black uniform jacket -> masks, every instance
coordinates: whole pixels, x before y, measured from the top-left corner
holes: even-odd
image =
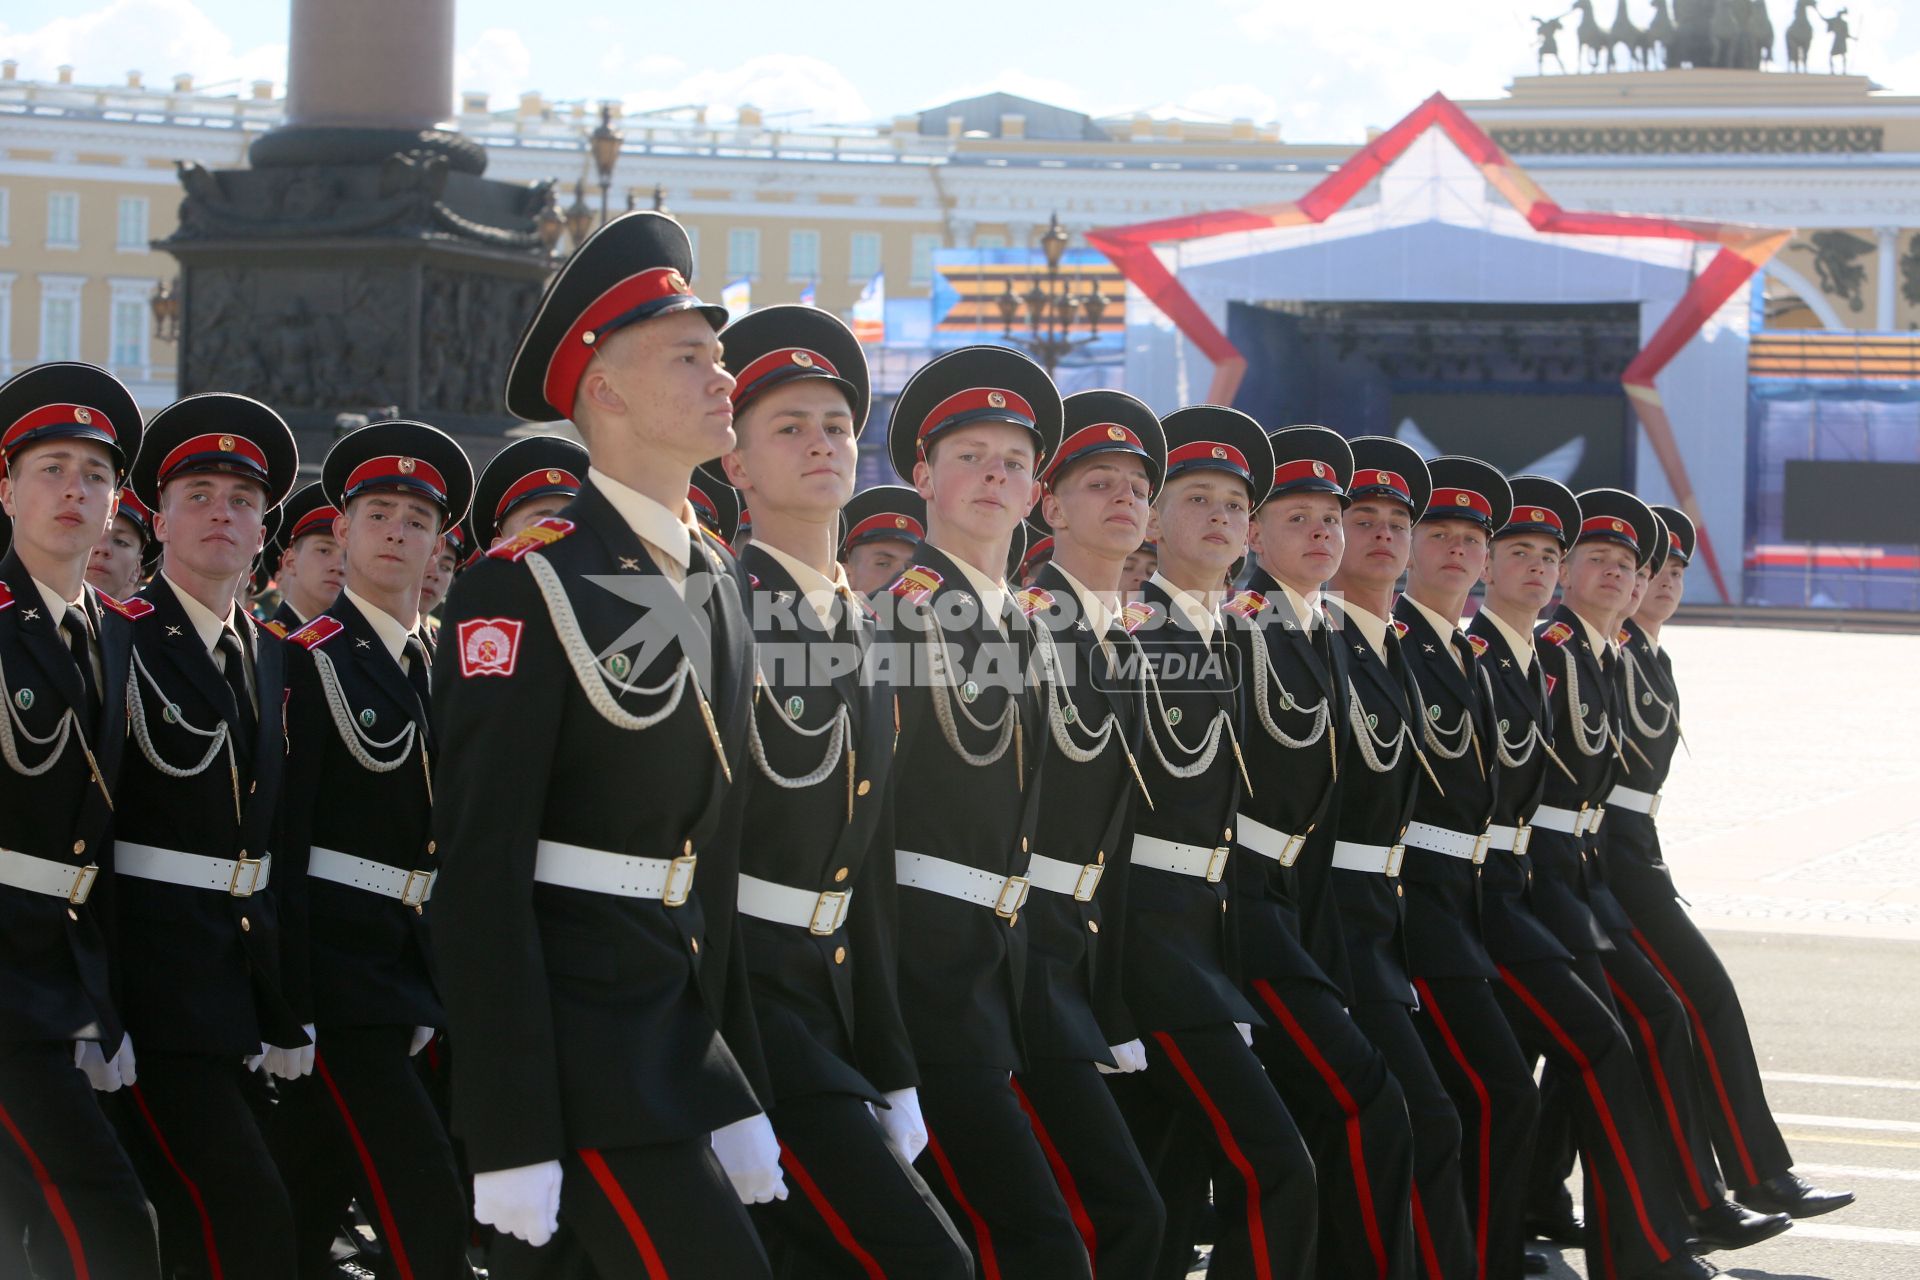
[[[1141,596],[1157,613],[1134,632],[1149,662],[1144,742],[1139,760],[1154,807],[1136,810],[1136,833],[1205,848],[1229,848],[1243,794],[1239,743],[1243,727],[1237,655],[1227,627],[1242,624],[1233,614],[1223,615],[1210,638],[1203,638],[1157,577],[1148,581]],[[1142,1031],[1177,1030],[1231,1022],[1264,1023],[1240,990],[1239,905],[1231,903],[1233,879],[1225,874],[1217,882],[1136,864],[1130,870],[1124,979],[1129,1007]],[[1168,769],[1192,770],[1206,757],[1209,742],[1214,754],[1205,768],[1184,779]]]
[[[1141,652],[1119,619],[1097,635],[1071,583],[1050,563],[1036,574],[1030,620],[1037,642],[1052,644],[1061,664],[1051,677],[1036,734],[1047,790],[1033,851],[1066,862],[1100,867],[1089,898],[1033,889],[1022,914],[1030,948],[1022,1015],[1029,1058],[1087,1060],[1113,1065],[1109,1049],[1139,1036],[1124,999],[1122,970],[1132,821],[1146,805],[1128,757],[1137,758],[1142,747]],[[1083,762],[1068,756],[1063,742],[1082,755],[1105,734],[1097,755]]]
[[[1390,846],[1400,842],[1424,777],[1420,762],[1419,704],[1394,626],[1386,630],[1383,661],[1357,625],[1344,617],[1338,604],[1329,604],[1329,614],[1340,626],[1334,642],[1344,645],[1352,698],[1353,736],[1341,761],[1335,838],[1345,842]],[[1335,868],[1330,875],[1342,925],[1354,1001],[1387,1000],[1413,1005],[1414,994],[1408,978],[1402,886],[1385,874]],[[1376,771],[1366,758],[1368,746],[1385,771]]]
[[[1666,782],[1680,739],[1679,697],[1668,651],[1654,646],[1639,625],[1629,618],[1621,627],[1621,658],[1618,670],[1619,709],[1630,746],[1625,752],[1633,772],[1618,782],[1639,791],[1658,794]],[[1600,832],[1609,887],[1630,914],[1672,906],[1678,895],[1661,851],[1655,817],[1617,805],[1609,805]]]
[[[743,965],[730,964],[738,868],[714,842],[729,784],[743,766],[751,694],[750,635],[739,569],[717,540],[695,539],[683,603],[626,521],[591,481],[564,511],[483,558],[454,585],[433,675],[436,739],[433,830],[443,864],[433,901],[433,941],[456,1059],[452,1120],[479,1172],[547,1161],[576,1148],[626,1147],[686,1139],[755,1113],[759,1106],[736,1052],[757,1060]],[[692,895],[681,905],[534,881],[541,840],[633,857],[697,857]]]
[[[286,752],[284,646],[237,607],[231,618],[251,671],[254,708],[241,707],[170,583],[158,574],[134,599],[153,606],[133,620],[132,668],[126,684],[127,718],[133,740],[125,749],[115,817],[116,840],[229,860],[261,858],[275,851]],[[282,987],[278,914],[285,870],[276,858],[267,871],[267,887],[242,895],[121,875],[115,885],[124,1014],[138,1048],[241,1056],[259,1053],[262,1043],[292,1048],[308,1042]],[[244,891],[252,878],[235,875]]]
[[[1483,608],[1469,624],[1468,635],[1480,652],[1479,677],[1493,711],[1493,731],[1482,745],[1493,754],[1498,777],[1493,824],[1517,827],[1530,819],[1544,790],[1547,772],[1557,770],[1549,753],[1553,738],[1550,705],[1542,663],[1535,657],[1524,672],[1509,640]],[[1482,924],[1488,950],[1496,960],[1517,962],[1570,958],[1570,954],[1535,910],[1531,856],[1506,850],[1491,850],[1482,871]]]
[[[964,864],[1001,878],[1025,874],[1039,805],[1039,780],[1033,732],[1039,701],[1024,677],[1030,638],[1023,618],[1008,599],[1006,633],[986,616],[961,566],[929,543],[917,550],[915,567],[894,586],[892,624],[882,635],[883,655],[897,677],[894,797],[895,848]],[[1018,1014],[1026,963],[1026,911],[1002,917],[994,909],[904,884],[899,889],[901,1007],[918,1061],[1021,1069],[1025,1061]],[[936,669],[934,655],[943,651],[946,665]]]
[[[131,629],[118,607],[88,587],[85,610],[98,641],[103,666],[102,707],[97,719],[90,715],[80,670],[24,564],[10,550],[0,563],[0,732],[5,734],[5,760],[0,762],[0,848],[78,867],[98,866],[86,903],[75,905],[53,896],[0,885],[0,1043],[98,1038],[112,1054],[123,1030],[112,994],[109,939],[111,928],[110,788],[115,787],[124,737],[124,698]]]
[[[816,904],[817,931],[740,915],[757,1021],[776,1098],[843,1092],[878,1102],[882,1092],[914,1085],[918,1077],[899,1008],[895,959],[897,916],[890,781],[893,761],[892,684],[865,669],[877,629],[867,606],[843,594],[835,598],[828,632],[786,567],[758,546],[749,546],[740,563],[749,574],[757,669],[749,762],[738,777],[721,839],[738,847],[741,873],[814,894],[850,894],[838,929],[833,899]],[[818,774],[811,786],[792,785]]]
[[[1407,628],[1399,643],[1415,689],[1419,739],[1440,788],[1421,786],[1416,795],[1413,819],[1474,837],[1484,832],[1495,806],[1497,778],[1493,768],[1489,709],[1478,677],[1476,651],[1456,629],[1443,635],[1412,601],[1400,597],[1393,618]],[[1481,924],[1480,868],[1471,861],[1408,845],[1401,875],[1408,889],[1406,924],[1408,957],[1413,974],[1423,977],[1498,977],[1483,940]]]
[[[1339,640],[1325,624],[1303,630],[1280,584],[1260,569],[1226,611],[1242,615],[1249,625],[1234,625],[1229,633],[1241,653],[1240,694],[1246,709],[1243,748],[1254,789],[1241,798],[1239,813],[1289,836],[1310,837],[1329,827],[1339,758],[1349,736],[1346,673]],[[1297,978],[1322,983],[1344,998],[1348,979],[1330,883],[1331,840],[1306,839],[1289,868],[1238,843],[1232,858],[1233,898],[1238,913],[1242,978]]]
[[[427,705],[362,611],[342,593],[323,615],[291,632],[285,644],[288,673],[287,735],[288,757],[282,840],[276,854],[287,989],[304,1020],[347,1026],[439,1026],[445,1021],[431,972],[427,925],[435,904],[429,897],[419,911],[402,900],[307,875],[311,848],[316,846],[418,874],[419,893],[442,860],[432,837],[431,741]]]

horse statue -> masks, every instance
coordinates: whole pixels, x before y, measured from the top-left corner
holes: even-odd
[[[1765,0],[1751,0],[1746,26],[1748,40],[1754,55],[1751,63],[1742,63],[1757,68],[1769,66],[1774,62],[1773,47],[1776,33],[1765,5]]]
[[[1643,34],[1646,54],[1650,55],[1651,50],[1657,47],[1662,68],[1676,66],[1672,51],[1678,29],[1668,10],[1667,0],[1654,0],[1654,14]],[[1651,57],[1642,56],[1649,62]]]
[[[1617,0],[1615,19],[1607,34],[1606,62],[1609,73],[1615,69],[1615,47],[1624,45],[1628,52],[1628,58],[1633,64],[1645,69],[1645,49],[1642,32],[1632,21],[1628,13],[1627,0]]]
[[[1809,11],[1814,9],[1814,0],[1796,0],[1795,16],[1784,32],[1788,67],[1790,71],[1807,72],[1808,57],[1814,36],[1812,24],[1808,16]]]
[[[1598,71],[1603,54],[1610,60],[1612,46],[1607,31],[1601,27],[1594,15],[1592,0],[1574,0],[1573,9],[1581,15],[1577,31],[1580,52],[1578,64],[1582,71]]]

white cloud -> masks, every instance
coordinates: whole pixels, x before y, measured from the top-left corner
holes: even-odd
[[[532,82],[532,55],[521,36],[512,29],[495,27],[484,29],[470,45],[456,52],[454,66],[454,87],[457,92],[486,92],[495,106],[517,100],[520,93],[537,87]]]
[[[628,112],[683,105],[706,105],[710,122],[729,120],[742,104],[756,106],[773,122],[787,125],[857,123],[873,119],[873,112],[855,84],[837,66],[810,55],[769,54],[753,57],[731,68],[688,72],[678,60],[656,56],[642,58],[621,73],[618,91]]]
[[[235,49],[232,39],[192,0],[111,0],[97,9],[51,19],[32,28],[16,28],[0,22],[0,56],[18,60],[22,77],[52,80],[59,65],[73,65],[77,82],[97,84],[118,82],[127,70],[141,70],[152,84],[165,84],[176,73],[191,73],[199,86],[230,85],[238,89],[254,79],[269,80],[284,89],[287,55],[285,44],[264,44],[248,50]]]

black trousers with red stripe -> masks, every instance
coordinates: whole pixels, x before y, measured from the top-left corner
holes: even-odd
[[[300,1277],[304,1280],[330,1280],[338,1273],[330,1257],[332,1241],[354,1196],[384,1248],[383,1275],[398,1280],[470,1280],[467,1197],[445,1128],[416,1063],[408,1056],[412,1027],[344,1027],[325,1025],[318,1028],[316,1066],[312,1075],[283,1085],[269,1130],[272,1148],[293,1205]]]
[[[222,1280],[297,1275],[291,1202],[262,1131],[268,1103],[266,1080],[230,1056],[150,1052],[138,1055],[138,1084],[112,1096],[121,1136],[157,1212],[162,1256],[168,1275]]]
[[[1678,901],[1651,909],[1630,909],[1636,925],[1631,938],[1641,954],[1650,961],[1686,1010],[1692,1034],[1697,1081],[1705,1097],[1704,1117],[1726,1182],[1743,1191],[1790,1170],[1794,1161],[1768,1106],[1748,1025],[1734,984],[1708,941]]]
[[[1502,963],[1498,999],[1524,1050],[1547,1057],[1550,1067],[1565,1073],[1567,1099],[1585,1176],[1587,1274],[1597,1280],[1634,1276],[1684,1252],[1690,1228],[1673,1175],[1666,1136],[1654,1117],[1627,1037],[1609,1004],[1594,992],[1565,958]]]
[[[504,1233],[497,1233],[488,1257],[491,1280],[686,1280],[767,1280],[772,1272],[751,1221],[712,1150],[708,1134],[676,1142],[617,1149],[580,1149],[563,1157],[558,1233],[539,1249]]]
[[[154,1280],[159,1274],[159,1255],[153,1215],[135,1170],[83,1073],[73,1066],[73,1045],[65,1041],[0,1045],[0,1198],[0,1219],[26,1232],[25,1248],[18,1233],[0,1244],[0,1274],[12,1274],[29,1264],[39,1280],[64,1280],[81,1275],[97,1280]]]
[[[1102,1073],[1089,1061],[1051,1060],[1035,1062],[1014,1077],[1013,1086],[1092,1260],[1095,1280],[1149,1280],[1164,1234],[1167,1214],[1152,1178]]]
[[[1315,1274],[1318,1214],[1314,1164],[1303,1137],[1259,1060],[1231,1023],[1151,1033],[1144,1037],[1149,1066],[1145,1072],[1108,1077],[1168,1209],[1168,1226],[1154,1274],[1160,1280],[1185,1277],[1195,1236],[1191,1211],[1204,1201],[1210,1175],[1215,1226],[1208,1274],[1215,1280],[1283,1280]]]
[[[979,1280],[1084,1280],[1091,1275],[1090,1256],[1006,1070],[989,1067],[922,1063],[919,1095],[930,1143],[914,1165],[938,1197],[972,1250]]]
[[[1462,1176],[1465,1205],[1475,1241],[1475,1280],[1516,1280],[1524,1274],[1524,1212],[1533,1136],[1541,1104],[1530,1066],[1487,979],[1477,977],[1415,978],[1415,988],[1421,1002],[1414,1019],[1435,1069],[1452,1098],[1462,1122]]]
[[[863,1100],[846,1094],[827,1094],[783,1100],[771,1112],[789,1198],[749,1208],[777,1275],[786,1280],[886,1280],[893,1277],[935,1280],[969,1280],[974,1271],[967,1246],[924,1180],[887,1145],[883,1131]]]
[[[1405,1280],[1415,1274],[1410,1208],[1414,1144],[1403,1094],[1378,1049],[1361,1032],[1336,994],[1324,985],[1305,979],[1255,979],[1248,992],[1268,1023],[1254,1029],[1254,1047],[1307,1144],[1316,1166],[1319,1213],[1318,1280]]]
[[[1477,1249],[1467,1213],[1462,1171],[1462,1130],[1459,1114],[1429,1055],[1411,1009],[1394,1001],[1360,1001],[1350,1011],[1357,1025],[1381,1053],[1404,1094],[1413,1135],[1414,1177],[1411,1206],[1417,1275],[1424,1280],[1461,1280],[1474,1274]]]

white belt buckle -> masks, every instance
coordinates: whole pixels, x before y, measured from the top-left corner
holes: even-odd
[[[1647,816],[1650,820],[1656,818],[1661,804],[1662,797],[1661,793],[1655,793],[1650,802],[1647,812]]]
[[[1281,851],[1278,861],[1283,868],[1291,868],[1297,860],[1304,846],[1306,835],[1289,835]]]
[[[1073,900],[1080,902],[1088,902],[1093,899],[1105,869],[1103,863],[1089,863],[1082,866],[1072,892]]]
[[[399,898],[403,905],[411,907],[418,913],[423,913],[425,902],[430,894],[435,874],[433,871],[422,871],[409,869],[400,891]]]
[[[1522,857],[1526,856],[1529,846],[1533,829],[1531,825],[1520,823],[1516,826],[1512,850],[1515,856]]]
[[[808,926],[809,933],[815,936],[829,936],[838,931],[846,917],[849,891],[823,891],[818,895]]]
[[[75,869],[75,876],[72,887],[67,895],[68,902],[72,905],[81,905],[86,902],[97,879],[99,870],[98,864],[88,864]]]
[[[1484,864],[1490,846],[1491,836],[1484,832],[1474,842],[1471,857],[1472,865],[1479,866]]]
[[[1216,883],[1222,880],[1230,854],[1230,846],[1219,846],[1212,849],[1205,871],[1205,878],[1208,883]]]
[[[1011,923],[1026,900],[1028,889],[1028,880],[1023,876],[1010,876],[1004,882],[997,897],[994,907],[995,914]],[[1009,905],[1009,895],[1013,896]]]
[[[670,859],[661,897],[663,905],[667,907],[679,907],[687,901],[693,884],[698,855],[688,854]]]
[[[1395,844],[1389,848],[1385,868],[1385,874],[1389,877],[1396,877],[1400,875],[1406,849],[1405,844]]]
[[[236,860],[227,891],[231,896],[243,898],[252,896],[258,889],[263,860],[242,857]],[[244,873],[246,877],[246,885],[241,888]]]

